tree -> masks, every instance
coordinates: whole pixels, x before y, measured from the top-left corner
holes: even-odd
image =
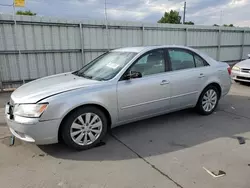
[[[30,11],[31,10],[27,10],[25,11],[18,11],[17,10],[16,15],[21,15],[34,16],[37,14]]]
[[[157,22],[160,23],[166,23],[177,24],[181,24],[181,16],[180,16],[178,11],[171,10],[170,12],[165,12],[163,17]]]
[[[227,24],[222,25],[225,27],[234,27],[234,25],[232,24],[227,25]]]
[[[226,25],[228,24],[223,24],[224,27],[234,27],[234,25],[232,24]],[[212,26],[221,26],[216,24],[215,24]]]
[[[189,22],[185,22],[184,24],[189,25],[194,25],[194,22],[190,21]]]

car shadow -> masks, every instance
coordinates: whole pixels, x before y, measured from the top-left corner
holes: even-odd
[[[221,100],[217,110],[211,116],[204,116],[198,115],[191,109],[173,113],[125,125],[112,129],[111,133],[103,141],[105,144],[86,151],[73,151],[65,146],[64,144],[58,144],[43,146],[39,146],[40,149],[53,157],[62,159],[88,161],[121,160],[131,159],[141,157],[146,157],[159,155],[192,147],[221,137],[228,137],[236,140],[237,141],[235,135],[250,131],[249,121],[250,115],[244,111],[250,112],[250,97],[243,96],[230,95]],[[249,109],[245,109],[246,106]]]
[[[250,86],[250,83],[248,82],[240,82],[239,84],[243,85],[244,86]]]

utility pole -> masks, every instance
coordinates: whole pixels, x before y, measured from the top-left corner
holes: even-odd
[[[107,39],[108,51],[110,47],[110,40],[109,42],[110,39],[108,26],[108,22],[107,9],[107,4],[106,0],[104,0],[104,6],[105,20],[106,29]]]
[[[221,9],[220,14],[220,26],[222,26],[222,21],[223,13]]]
[[[107,28],[107,18],[108,20],[107,15],[107,4],[106,0],[104,0],[104,4],[105,8],[104,6],[105,16],[106,26]]]
[[[186,0],[184,3],[184,7],[183,20],[183,24],[185,24],[186,10]]]

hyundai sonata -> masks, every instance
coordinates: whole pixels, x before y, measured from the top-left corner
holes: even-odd
[[[60,137],[68,146],[75,149],[82,150],[90,148],[94,146],[101,141],[106,134],[108,129],[120,125],[171,112],[187,108],[196,108],[199,113],[205,115],[211,114],[215,109],[219,100],[229,92],[231,85],[230,75],[231,71],[230,67],[225,63],[219,62],[200,52],[191,48],[180,46],[150,46],[146,47],[131,47],[112,50],[98,57],[77,71],[54,75],[39,79],[23,85],[17,89],[12,93],[10,101],[6,106],[6,120],[12,134],[22,140],[39,144],[48,144],[57,143]]]

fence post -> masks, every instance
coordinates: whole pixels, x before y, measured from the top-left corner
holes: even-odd
[[[4,91],[3,90],[3,85],[1,75],[0,76],[0,92]]]
[[[186,33],[185,40],[185,46],[188,46],[188,28],[184,29],[186,30],[185,35]]]
[[[242,60],[244,56],[244,52],[245,38],[245,30],[243,30],[242,37],[242,44],[241,42],[242,47],[241,52],[241,60]]]
[[[83,65],[85,65],[85,58],[84,49],[84,45],[83,32],[82,23],[79,24],[80,33],[80,37],[81,51],[81,55],[82,65],[80,67]]]
[[[219,28],[218,33],[218,41],[217,54],[217,61],[220,61],[221,45],[221,28]]]
[[[145,31],[144,25],[142,25],[142,46],[144,46],[144,29]]]

